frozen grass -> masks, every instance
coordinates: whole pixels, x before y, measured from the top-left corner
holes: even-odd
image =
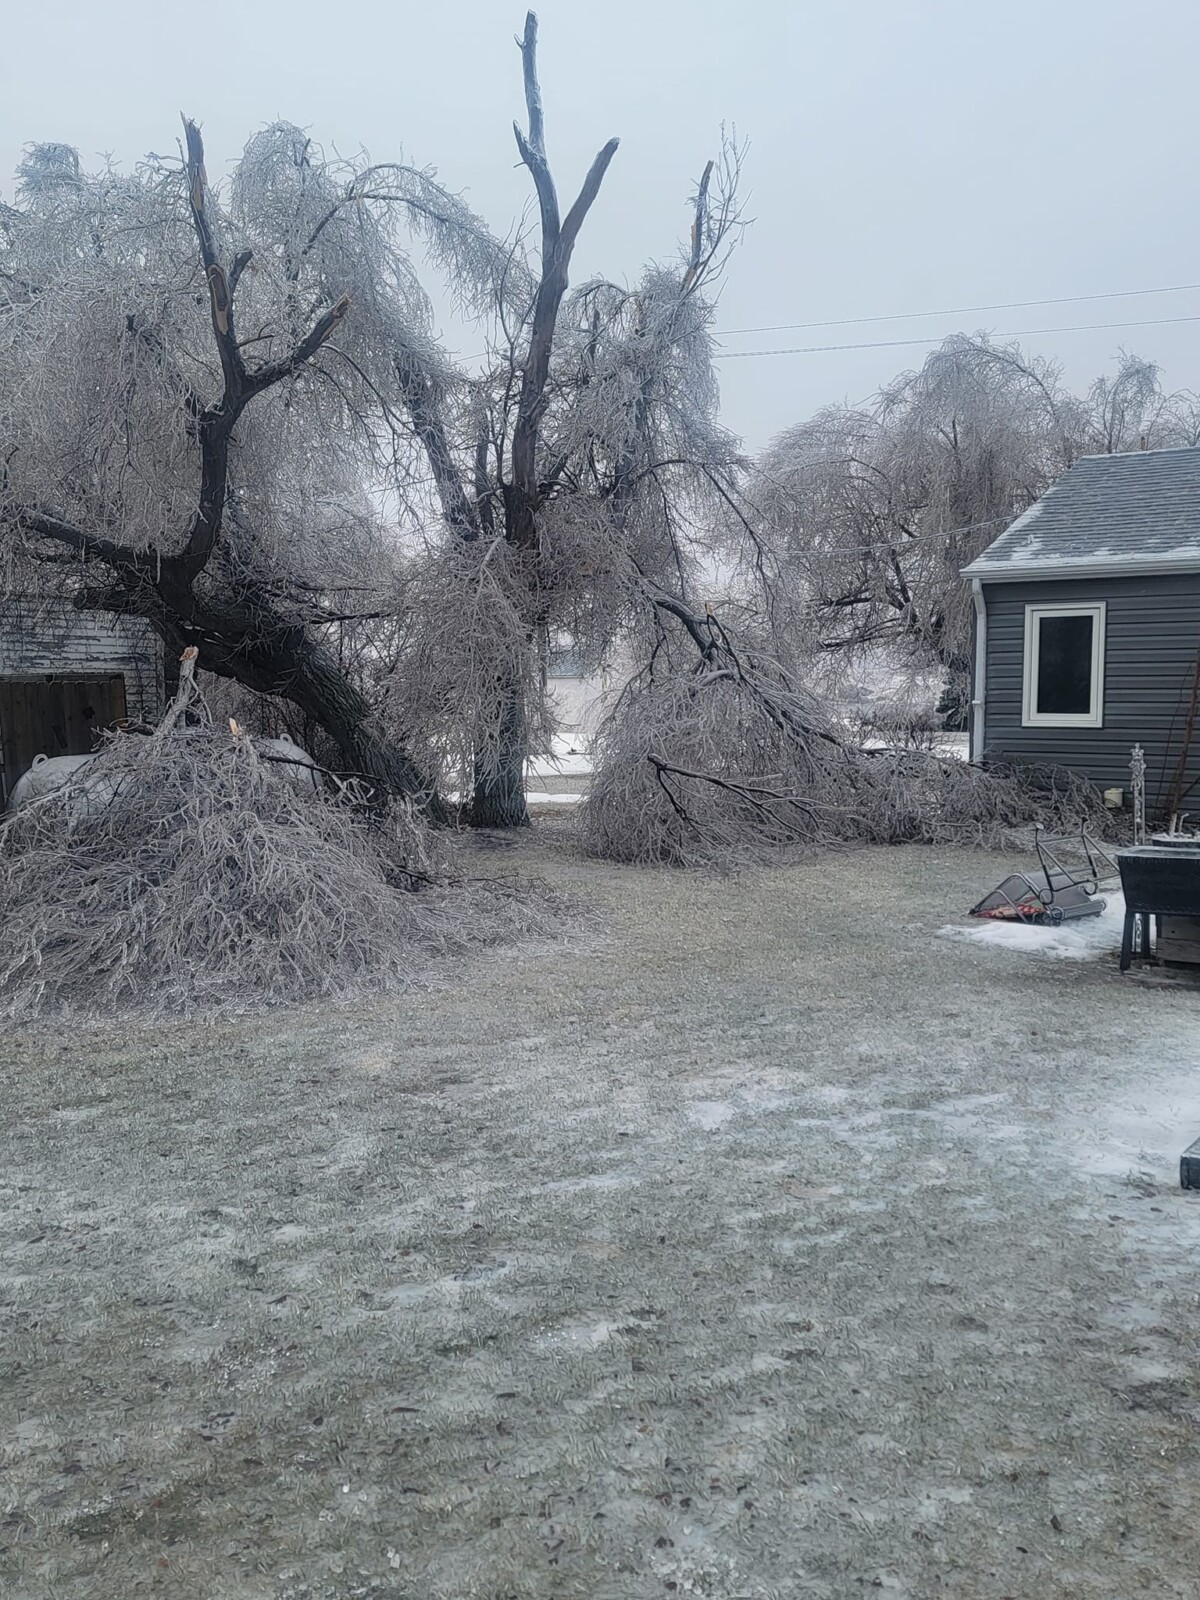
[[[539,873],[598,902],[610,920],[603,940],[471,958],[447,987],[356,1010],[277,1013],[260,1023],[27,1036],[0,1043],[4,1067],[0,1321],[0,1590],[7,1600],[199,1600],[628,1600],[675,1595],[841,1599],[878,1590],[916,1600],[1119,1600],[1195,1596],[1200,1467],[1199,1197],[1176,1188],[1178,1151],[1200,1132],[1200,995],[1119,978],[1113,958],[1037,962],[935,937],[937,929],[1013,865],[1011,858],[913,848],[861,850],[732,882],[583,862],[546,840],[555,826],[489,861]]]

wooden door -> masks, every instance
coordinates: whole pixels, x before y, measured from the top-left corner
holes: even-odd
[[[0,680],[0,789],[5,797],[38,755],[87,754],[94,748],[98,731],[126,717],[125,677],[118,675],[98,679]]]

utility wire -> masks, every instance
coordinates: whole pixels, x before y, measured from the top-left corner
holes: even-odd
[[[747,351],[718,351],[713,358],[718,360],[787,355],[854,351],[919,346],[929,346],[940,343],[948,335],[938,335],[920,338],[801,347],[772,348]],[[1082,331],[1093,331],[1200,322],[1200,314],[1186,316],[1020,330],[991,334],[995,338],[1006,339]]]
[[[1002,525],[1011,525],[1021,513],[1013,513],[966,526],[880,540],[865,539],[859,543],[849,547],[830,547],[820,544],[807,545],[802,553],[820,556],[865,556],[877,551],[895,551],[900,557],[914,546],[939,541],[948,542],[959,536]]]
[[[932,334],[917,338],[797,347],[784,347],[735,351],[716,351],[713,358],[717,360],[786,355],[839,352],[935,345],[953,334]],[[990,337],[1005,339],[1081,331],[1116,330],[1197,322],[1200,318],[1199,314],[1183,316],[1019,330],[1001,333],[993,332]],[[778,325],[780,330],[789,327],[821,327],[843,325],[838,322]],[[765,327],[761,329],[721,330],[716,337],[721,338],[739,333],[776,330]],[[456,358],[465,361],[484,359],[488,351]],[[886,318],[843,319],[848,323],[892,320]],[[1172,291],[1126,291],[1130,294],[1147,294]],[[1046,301],[1013,304],[1050,304],[1062,302]],[[907,313],[903,316],[933,315],[937,313]],[[1070,297],[1088,299],[1107,298],[1102,296]],[[965,310],[999,309],[988,307],[965,308]],[[1200,288],[1200,284],[1180,288]],[[956,314],[949,310],[944,315]]]
[[[802,323],[767,325],[721,330],[721,337],[778,331],[794,331],[880,322],[920,319],[925,317],[958,315],[1005,309],[1018,309],[1121,298],[1195,291],[1200,288],[1200,284],[1193,284],[1084,295],[1076,295],[1018,302],[1010,302],[933,310],[851,317]]]

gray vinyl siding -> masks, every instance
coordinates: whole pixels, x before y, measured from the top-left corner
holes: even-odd
[[[124,678],[128,715],[154,721],[161,713],[163,698],[162,649],[148,624],[138,619],[81,611],[69,605],[13,597],[0,605],[0,678],[23,679],[50,677],[90,678],[121,674]]]
[[[988,618],[984,758],[1067,765],[1102,787],[1129,788],[1131,747],[1139,742],[1146,752],[1148,808],[1153,812],[1156,796],[1164,797],[1177,760],[1200,644],[1200,573],[1191,574],[983,584]],[[1022,727],[1025,607],[1031,604],[1089,604],[1106,601],[1103,727],[1065,728]],[[1198,721],[1189,767],[1189,780],[1200,779],[1200,725]],[[1184,805],[1200,815],[1199,789]]]

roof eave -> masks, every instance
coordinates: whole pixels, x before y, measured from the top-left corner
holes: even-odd
[[[960,569],[960,576],[985,582],[1027,582],[1076,578],[1084,579],[1139,575],[1164,575],[1200,573],[1200,551],[1186,556],[1098,559],[1020,563],[989,563],[977,560]]]

